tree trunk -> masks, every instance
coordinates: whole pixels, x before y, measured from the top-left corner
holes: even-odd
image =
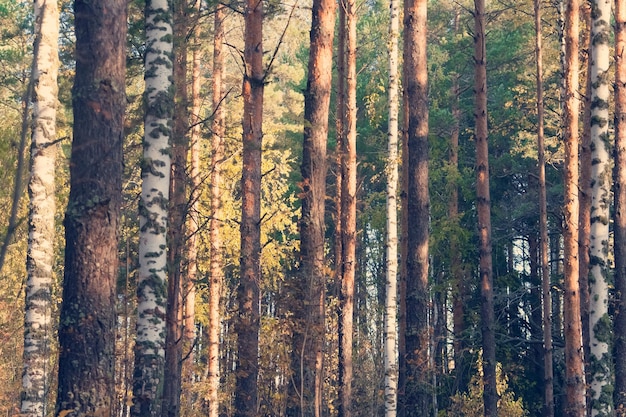
[[[356,63],[356,25],[357,21],[355,0],[346,0],[341,3],[345,7],[346,23],[346,59],[345,63],[346,77],[346,84],[343,122],[344,134],[342,144],[342,151],[341,218],[342,259],[341,268],[341,277],[342,287],[340,299],[339,346],[339,368],[340,388],[339,393],[340,401],[338,413],[339,417],[352,417],[353,343],[353,329],[356,259],[356,123],[357,114],[356,91],[357,78]]]
[[[404,156],[408,171],[408,218],[411,219],[407,232],[406,318],[405,351],[406,359],[405,382],[405,412],[407,416],[429,415],[431,409],[429,387],[430,364],[428,355],[429,343],[428,310],[429,297],[428,280],[429,258],[428,245],[429,233],[428,142],[428,101],[426,40],[427,24],[427,0],[404,0],[404,28],[405,102],[408,106],[408,125],[407,136],[408,154]]]
[[[614,346],[613,355],[615,362],[615,383],[614,398],[617,417],[626,417],[626,63],[624,53],[626,49],[626,2],[619,0],[615,4],[615,123],[614,200],[614,247],[615,269],[614,274],[616,301],[614,323]]]
[[[200,189],[202,182],[200,169],[201,137],[201,131],[202,123],[200,115],[202,102],[201,91],[202,80],[201,71],[201,62],[203,55],[200,45],[202,41],[200,20],[201,16],[202,2],[198,1],[193,5],[194,15],[194,22],[192,56],[191,102],[190,129],[190,151],[189,184],[191,188],[189,196],[189,206],[186,224],[186,229],[188,233],[187,244],[187,272],[183,284],[184,292],[183,296],[184,306],[183,324],[184,334],[184,341],[183,348],[186,361],[182,364],[184,391],[192,387],[195,379],[196,355],[195,357],[196,345],[195,302],[196,294],[196,282],[198,278],[198,235],[200,231],[199,212]],[[192,388],[186,396],[185,406],[190,410],[198,400],[198,396]]]
[[[76,0],[74,4],[76,43],[76,67],[73,91],[74,129],[70,169],[70,195],[65,219],[66,241],[64,278],[59,330],[59,356],[57,414],[70,409],[75,416],[111,416],[113,408],[112,400],[115,396],[114,368],[116,319],[115,310],[115,290],[118,273],[118,230],[121,199],[122,150],[125,102],[126,0],[91,2]]]
[[[544,364],[544,404],[543,417],[554,417],[553,359],[552,334],[551,279],[549,269],[547,210],[547,198],[545,165],[544,120],[543,77],[543,49],[542,26],[542,9],[540,0],[534,0],[535,22],[535,43],[537,103],[537,130],[539,203],[539,227],[540,231],[539,242],[540,267],[541,275],[542,309]]]
[[[224,33],[224,8],[221,4],[217,4],[215,12],[214,23],[213,81],[213,93],[212,102],[214,117],[212,124],[211,190],[211,210],[212,216],[209,224],[210,246],[210,272],[209,305],[208,352],[208,387],[209,417],[219,417],[219,385],[220,381],[219,362],[220,332],[220,302],[223,279],[223,272],[221,226],[222,213],[221,194],[221,164],[224,157],[224,114],[222,101],[224,97],[222,83],[224,57],[223,53]]]
[[[238,300],[237,346],[238,350],[235,399],[235,417],[256,416],[258,407],[257,388],[260,319],[259,314],[259,285],[261,281],[260,258],[261,251],[260,238],[260,210],[261,176],[263,98],[265,77],[263,63],[262,31],[263,27],[263,4],[261,0],[247,0],[245,4],[244,64],[245,68],[242,91],[244,103],[243,116],[243,168],[241,185],[242,193],[242,218],[240,226],[241,241],[240,264],[241,273],[237,296]]]
[[[590,277],[590,259],[589,255],[591,226],[591,180],[592,160],[591,137],[591,74],[592,60],[590,56],[592,47],[591,30],[591,2],[584,2],[581,9],[586,26],[582,38],[587,48],[587,53],[581,53],[581,66],[586,67],[585,80],[585,92],[582,96],[583,102],[583,122],[581,139],[579,149],[580,154],[579,171],[580,175],[579,182],[579,259],[580,276],[579,280],[580,284],[581,322],[583,337],[582,341],[585,361],[589,361],[590,331],[589,323],[590,305],[589,293]],[[587,413],[590,413],[590,391],[587,391]],[[588,363],[585,363],[587,381],[590,375]]]
[[[579,100],[577,95],[579,59],[578,55],[579,17],[579,0],[568,0],[566,4],[565,25],[566,58],[565,75],[564,132],[565,153],[564,182],[564,288],[565,357],[566,375],[567,416],[582,416],[586,415],[585,382],[582,340],[578,252],[578,223],[579,215],[578,192],[579,177],[578,170],[578,124]]]
[[[332,85],[332,58],[336,2],[330,0],[313,1],[307,88],[305,94],[305,119],[303,143],[303,156],[301,168],[302,178],[302,217],[300,223],[302,272],[300,283],[307,295],[309,306],[304,308],[304,331],[296,336],[295,353],[301,356],[295,361],[303,371],[298,375],[300,402],[293,415],[312,416],[320,417],[321,413],[323,374],[323,357],[325,314],[325,275],[324,238],[325,225],[324,220],[326,188],[326,144],[327,140],[330,96]]]
[[[609,38],[611,15],[611,2],[607,0],[593,0],[592,7],[591,77],[592,92],[591,97],[591,121],[592,161],[591,184],[592,188],[591,199],[590,272],[590,313],[589,320],[590,342],[588,362],[591,368],[590,391],[592,416],[604,416],[613,414],[613,405],[612,396],[605,393],[612,391],[613,366],[610,350],[612,346],[611,321],[608,310],[609,284],[608,272],[610,203],[611,183],[609,129],[609,101],[610,97],[609,74],[610,57],[609,46]]]
[[[481,317],[482,350],[484,390],[483,395],[485,417],[492,417],[497,416],[497,407],[498,395],[496,389],[495,328],[492,262],[491,221],[491,209],[489,181],[488,133],[487,112],[487,95],[485,27],[485,0],[475,0],[474,18],[475,22],[474,38],[475,48],[475,78],[474,82],[475,100],[475,117],[476,121],[475,132],[476,146],[478,227],[480,251],[480,257]]]
[[[187,133],[189,128],[187,82],[187,55],[188,7],[187,0],[174,0],[173,5],[173,56],[174,102],[171,147],[171,163],[170,192],[168,219],[168,267],[166,327],[165,359],[163,399],[163,417],[177,417],[180,413],[180,402],[182,378],[183,308],[184,304],[183,294],[183,258],[185,254],[185,221],[188,203],[187,194],[187,156],[189,145]]]
[[[397,296],[398,284],[397,280],[398,262],[397,190],[398,182],[398,124],[399,108],[398,50],[399,28],[399,9],[398,0],[390,0],[389,50],[389,80],[388,105],[389,111],[388,124],[387,199],[386,273],[384,328],[384,359],[385,381],[385,417],[395,417],[397,412],[398,368],[398,354],[397,343],[398,335],[397,312],[398,300]]]
[[[31,174],[28,187],[30,199],[29,214],[29,235],[27,255],[27,272],[24,332],[23,375],[22,381],[21,414],[25,417],[37,417],[47,415],[46,404],[46,383],[51,371],[48,367],[52,329],[51,324],[51,295],[53,279],[55,228],[55,165],[57,150],[54,142],[56,138],[56,111],[58,92],[57,78],[59,63],[58,55],[59,15],[57,2],[34,1],[35,26],[35,35],[33,77],[34,92],[33,105],[33,121],[31,149]]]
[[[135,364],[133,390],[134,404],[131,412],[134,417],[156,417],[161,415],[166,339],[166,324],[165,320],[167,307],[166,284],[168,263],[166,247],[167,242],[168,202],[170,190],[170,147],[172,120],[173,98],[171,93],[172,81],[172,42],[171,11],[166,0],[154,0],[146,3],[146,57],[145,86],[147,106],[144,122],[144,150],[142,170],[142,190],[139,209],[140,227],[139,256],[139,279],[137,287],[138,305],[137,331],[135,349]],[[163,35],[170,35],[169,39]]]

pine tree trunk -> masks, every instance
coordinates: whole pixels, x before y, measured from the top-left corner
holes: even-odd
[[[579,0],[568,0],[566,4],[565,25],[566,58],[565,77],[564,132],[565,154],[564,179],[564,277],[564,305],[566,385],[567,404],[566,415],[572,417],[586,415],[584,360],[583,356],[580,299],[578,247],[578,221],[579,217],[578,186],[579,182],[578,165],[578,124],[579,100],[577,95],[579,62],[578,55],[579,17]]]
[[[613,414],[613,398],[605,393],[613,390],[613,379],[611,319],[608,312],[609,294],[609,277],[608,273],[610,202],[611,186],[609,127],[609,101],[610,97],[609,74],[610,57],[609,44],[609,37],[611,21],[611,0],[593,0],[592,7],[591,77],[592,92],[591,97],[591,121],[592,161],[591,184],[592,188],[591,199],[590,270],[590,313],[589,320],[590,342],[588,362],[591,368],[590,392],[592,416],[605,416]]]
[[[115,313],[115,290],[118,273],[118,232],[121,195],[123,126],[125,105],[126,0],[99,2],[76,0],[74,4],[76,43],[76,66],[73,93],[74,127],[70,171],[70,195],[65,219],[66,241],[64,278],[59,330],[59,356],[57,414],[65,410],[72,410],[74,416],[111,416],[114,407],[112,401],[115,396],[114,367],[116,318]]]
[[[133,390],[134,403],[130,413],[135,417],[156,417],[161,415],[161,404],[164,380],[165,342],[166,325],[165,318],[167,306],[166,286],[167,270],[167,230],[170,177],[170,142],[172,119],[173,98],[171,94],[172,72],[171,11],[167,0],[154,0],[146,3],[146,56],[145,87],[147,104],[144,122],[144,152],[142,166],[142,190],[139,208],[140,230],[139,253],[139,277],[137,286],[138,302],[137,330],[135,348],[135,364]],[[163,35],[170,35],[169,39]]]
[[[261,281],[260,260],[261,249],[260,240],[260,209],[263,97],[265,77],[263,63],[262,33],[263,29],[263,4],[261,0],[247,0],[245,6],[244,62],[245,68],[242,92],[244,102],[243,117],[243,168],[241,185],[242,193],[242,218],[240,226],[241,241],[240,264],[240,282],[237,295],[238,301],[237,345],[238,349],[235,400],[235,417],[256,416],[258,406],[257,387],[260,319],[259,314],[259,285]]]
[[[478,226],[480,253],[479,267],[480,271],[481,303],[481,324],[484,392],[483,396],[485,417],[497,416],[497,407],[498,395],[496,389],[495,328],[492,262],[491,221],[491,208],[489,182],[488,137],[487,108],[487,95],[485,27],[485,0],[475,0],[474,17],[475,25],[474,34],[475,54],[474,58],[475,66],[475,112],[476,124],[475,128],[477,179],[477,196]]]
[[[356,10],[356,2],[352,0],[346,0],[342,3],[345,8],[346,22],[346,57],[345,66],[346,74],[344,113],[343,122],[344,134],[342,144],[342,151],[341,218],[342,259],[341,270],[341,283],[339,335],[339,370],[340,388],[339,393],[340,401],[338,413],[339,417],[352,417],[353,343],[353,328],[356,262],[356,120],[357,116],[356,95],[357,74],[356,69],[356,25],[357,21]]]
[[[427,0],[404,0],[404,26],[405,104],[408,104],[408,127],[407,136],[408,154],[404,156],[408,171],[408,218],[411,219],[407,232],[406,318],[405,351],[406,359],[405,382],[405,416],[418,416],[430,413],[431,408],[429,387],[430,363],[428,354],[429,344],[428,311],[429,296],[428,281],[429,258],[428,245],[429,233],[428,142],[428,101],[426,40],[427,14]]]
[[[184,340],[183,349],[186,359],[183,364],[183,393],[194,385],[195,379],[196,355],[196,334],[195,311],[196,285],[198,277],[198,254],[200,225],[199,221],[199,203],[202,180],[200,169],[201,133],[202,122],[200,115],[202,102],[201,91],[202,80],[201,71],[201,62],[203,55],[200,47],[202,42],[201,31],[201,17],[202,1],[197,1],[193,6],[194,20],[192,56],[192,63],[190,133],[190,151],[189,184],[191,188],[189,196],[189,207],[186,224],[186,228],[188,232],[187,245],[187,272],[183,284],[184,292],[183,296],[184,304],[183,326],[184,332]],[[185,406],[190,410],[198,400],[198,394],[191,388],[191,392],[186,394]]]
[[[542,306],[544,378],[544,404],[543,417],[554,417],[553,357],[552,340],[552,307],[550,290],[551,286],[548,257],[547,193],[546,188],[544,128],[543,70],[542,8],[540,0],[534,0],[535,24],[536,87],[537,91],[537,141],[538,157],[539,217],[539,227],[540,231],[539,242],[540,267],[541,275]]]
[[[619,0],[615,2],[615,121],[614,201],[614,251],[615,265],[614,276],[616,300],[614,323],[614,346],[613,355],[615,362],[615,385],[614,396],[616,415],[620,417],[626,416],[626,62],[624,53],[626,49],[626,2]]]
[[[189,140],[187,133],[189,129],[187,79],[187,60],[188,4],[187,0],[174,0],[173,5],[173,48],[174,103],[171,145],[171,161],[170,196],[168,218],[168,265],[166,334],[164,375],[165,381],[163,393],[163,417],[177,417],[180,413],[180,402],[182,382],[182,358],[184,293],[183,288],[183,258],[185,254],[185,220],[188,206],[187,191],[188,180],[187,173],[187,156],[189,148]]]
[[[35,34],[33,77],[34,90],[33,107],[33,124],[31,144],[31,174],[28,187],[30,200],[29,211],[29,234],[27,256],[27,271],[24,332],[23,375],[22,381],[21,414],[25,417],[37,417],[47,415],[46,404],[47,379],[52,371],[49,367],[50,347],[52,330],[51,325],[51,295],[53,279],[55,228],[55,165],[57,150],[54,142],[56,138],[56,111],[58,92],[57,78],[59,63],[58,55],[59,15],[57,3],[39,0],[34,2]]]
[[[398,147],[399,88],[398,69],[399,10],[398,0],[390,0],[389,50],[389,75],[388,106],[389,110],[388,123],[387,200],[386,274],[384,327],[384,358],[385,380],[385,417],[395,417],[397,412],[398,368],[398,354],[397,345],[398,335],[397,312],[398,300],[397,296],[398,284],[397,280],[398,268],[398,227],[397,223]]]
[[[302,217],[300,222],[302,267],[301,284],[309,301],[309,307],[304,307],[306,327],[303,332],[296,336],[295,354],[300,354],[300,358],[295,361],[303,372],[296,378],[300,382],[299,393],[301,400],[293,415],[312,416],[320,416],[322,412],[321,408],[323,375],[323,359],[325,312],[325,263],[324,248],[326,180],[326,144],[328,132],[329,107],[332,84],[332,59],[336,3],[331,0],[316,0],[313,2],[307,87],[305,94],[305,119],[303,145],[303,156],[301,168],[302,178]]]
[[[221,226],[222,213],[221,194],[221,165],[224,155],[224,122],[222,77],[223,73],[224,14],[224,7],[218,3],[215,11],[214,26],[213,81],[213,94],[212,103],[214,115],[212,126],[211,189],[211,210],[212,216],[209,224],[210,246],[210,272],[209,305],[208,352],[208,387],[209,417],[219,417],[219,386],[220,382],[219,361],[220,333],[220,303],[223,281],[223,272]]]

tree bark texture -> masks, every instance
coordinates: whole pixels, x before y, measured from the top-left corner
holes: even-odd
[[[564,325],[567,405],[566,415],[570,417],[586,415],[585,382],[580,301],[578,246],[578,229],[579,209],[578,192],[579,176],[578,172],[579,152],[578,117],[580,104],[578,96],[579,40],[579,0],[568,0],[566,4],[565,25],[566,58],[565,75],[564,128],[565,159],[564,174],[564,205],[563,209],[564,219]]]
[[[302,273],[300,277],[301,294],[308,302],[300,331],[296,336],[295,354],[300,356],[295,362],[303,372],[296,379],[300,381],[299,394],[301,400],[295,415],[320,417],[323,379],[323,359],[325,312],[325,285],[326,281],[324,248],[326,180],[326,148],[328,133],[330,95],[332,88],[332,57],[336,6],[334,0],[316,0],[313,2],[307,87],[305,94],[305,118],[301,172],[303,178],[302,185],[302,217],[300,221]]]
[[[59,22],[59,10],[56,2],[38,0],[34,2],[35,26],[34,62],[32,75],[34,88],[32,136],[31,143],[31,174],[28,187],[30,200],[29,211],[29,227],[27,257],[27,275],[25,295],[24,341],[21,414],[26,417],[37,417],[46,415],[47,380],[51,371],[49,367],[50,348],[52,329],[51,311],[55,236],[55,165],[57,150],[55,143],[56,135],[56,112],[58,92],[57,80],[59,63],[58,52]]]
[[[122,148],[125,102],[126,0],[113,0],[102,2],[76,0],[74,4],[76,44],[76,68],[73,92],[74,128],[70,168],[70,195],[65,219],[66,241],[63,298],[60,312],[58,390],[56,415],[68,409],[76,416],[112,416],[115,389],[114,370],[116,317],[115,312],[115,286],[118,273],[118,230],[121,199]]]
[[[591,51],[591,130],[592,153],[591,184],[591,208],[590,259],[590,295],[589,322],[590,340],[588,364],[589,363],[591,411],[592,417],[613,415],[613,401],[612,397],[613,383],[613,370],[611,350],[612,344],[612,326],[609,314],[609,233],[611,181],[609,126],[609,107],[610,91],[609,78],[610,54],[609,36],[611,25],[611,0],[594,0],[592,4]]]
[[[477,201],[479,244],[480,255],[479,266],[481,297],[481,325],[484,393],[483,391],[484,411],[485,417],[492,417],[497,416],[497,405],[498,397],[496,386],[495,328],[492,259],[491,224],[491,212],[488,145],[486,53],[485,0],[474,0],[474,13],[475,77],[474,81],[475,103],[475,125],[477,184]]]
[[[408,215],[409,221],[407,233],[406,324],[405,345],[406,364],[405,377],[405,416],[415,416],[429,414],[431,409],[429,388],[430,364],[428,352],[429,348],[428,306],[429,300],[428,277],[429,263],[428,255],[429,227],[428,148],[428,93],[427,70],[427,0],[404,0],[404,39],[405,91],[408,119],[407,141],[408,149],[405,161],[408,172]]]
[[[619,0],[615,2],[615,85],[614,89],[615,99],[615,130],[614,171],[613,175],[614,185],[614,253],[615,261],[614,280],[616,299],[615,314],[613,326],[614,336],[613,356],[615,361],[615,384],[614,397],[616,416],[621,417],[626,416],[626,54],[626,2]]]
[[[243,116],[243,162],[241,187],[242,191],[242,218],[240,226],[241,241],[240,264],[240,281],[237,294],[238,302],[237,344],[238,350],[235,399],[235,417],[256,416],[258,406],[257,387],[260,318],[259,313],[259,285],[261,280],[260,259],[261,250],[260,239],[260,209],[263,96],[265,78],[264,74],[262,37],[263,21],[263,4],[261,0],[247,0],[245,4],[244,18],[245,22],[244,47],[244,58],[245,68],[242,91],[244,103]]]
[[[137,330],[135,346],[135,365],[133,379],[133,406],[130,413],[135,417],[160,417],[164,378],[165,345],[167,297],[167,235],[170,174],[170,144],[172,124],[173,99],[171,91],[172,81],[172,14],[167,0],[155,0],[146,2],[145,19],[146,37],[145,79],[146,111],[144,121],[144,131],[142,171],[142,189],[139,207],[140,230],[139,253],[139,275],[137,289]]]
[[[398,301],[397,293],[398,285],[398,219],[397,197],[398,177],[398,130],[399,108],[398,49],[399,31],[399,0],[390,0],[389,49],[388,109],[389,107],[388,124],[387,197],[386,276],[384,329],[384,359],[385,381],[385,417],[395,417],[397,413],[398,367],[398,351],[397,347],[398,337],[397,311]]]

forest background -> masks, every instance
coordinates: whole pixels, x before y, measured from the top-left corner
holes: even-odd
[[[184,155],[182,245],[197,239],[197,271],[191,279],[187,248],[176,262],[181,272],[181,322],[193,303],[192,336],[180,341],[182,385],[179,415],[204,415],[217,402],[219,415],[235,415],[238,355],[237,324],[242,196],[242,132],[245,14],[241,3],[221,3],[224,43],[223,84],[218,104],[225,115],[217,194],[212,187],[216,165],[214,79],[216,3],[176,5],[185,34],[173,46],[186,61],[184,74],[189,124],[183,136],[196,137],[198,161]],[[479,415],[483,413],[480,259],[478,224],[475,127],[475,5],[464,1],[428,1],[428,163],[429,175],[427,321],[428,415]],[[495,345],[500,415],[541,415],[545,412],[545,364],[540,238],[536,42],[534,4],[529,1],[487,1],[486,18],[487,90]],[[260,234],[258,397],[258,415],[289,415],[294,401],[293,336],[298,333],[294,310],[303,300],[294,301],[291,283],[299,278],[301,217],[303,132],[311,5],[300,1],[289,3],[267,1],[263,31],[264,88]],[[352,415],[382,415],[388,408],[384,361],[387,246],[388,97],[389,57],[389,5],[378,0],[356,1],[356,238],[352,356]],[[8,416],[19,414],[22,379],[29,205],[25,185],[29,172],[20,159],[28,156],[28,147],[19,141],[23,116],[30,108],[28,94],[35,34],[34,16],[30,1],[4,0],[0,2],[1,39],[0,50],[0,175],[5,186],[0,189],[1,210],[9,215],[15,202],[13,183],[21,196],[14,225],[8,215],[1,222],[9,243],[1,272],[0,313],[0,412]],[[124,126],[122,199],[118,248],[120,265],[116,286],[115,379],[114,415],[125,416],[131,413],[139,260],[139,204],[141,189],[145,42],[143,2],[129,1],[126,59],[126,109]],[[550,290],[556,415],[562,415],[566,402],[564,311],[564,174],[567,157],[563,144],[564,8],[562,1],[543,2],[543,78]],[[57,388],[58,347],[55,338],[61,302],[65,249],[63,220],[69,197],[69,163],[73,122],[71,88],[74,76],[74,16],[70,2],[60,0],[59,83],[57,123],[56,203],[51,311],[50,344],[46,348],[45,415],[53,414]],[[342,149],[334,112],[341,104],[334,85],[330,105],[325,233],[325,314],[322,415],[344,415],[340,340],[343,293],[335,248],[341,233],[337,230]],[[579,94],[585,104],[591,25],[589,5],[584,2],[581,36]],[[208,333],[212,306],[219,313],[218,381],[210,378]],[[220,286],[214,285],[211,264],[219,251]],[[209,225],[217,218],[221,243],[215,248]],[[612,266],[612,249],[607,251],[607,266]],[[342,76],[334,64],[333,82]],[[210,288],[219,288],[217,305]],[[455,214],[450,212],[453,198],[457,205]]]

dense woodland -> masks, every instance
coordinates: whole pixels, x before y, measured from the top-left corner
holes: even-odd
[[[626,255],[626,155],[626,0],[589,0],[248,0],[215,2],[211,0],[0,0],[0,209],[7,214],[0,220],[0,413],[8,417],[367,416],[626,416],[626,407]]]

